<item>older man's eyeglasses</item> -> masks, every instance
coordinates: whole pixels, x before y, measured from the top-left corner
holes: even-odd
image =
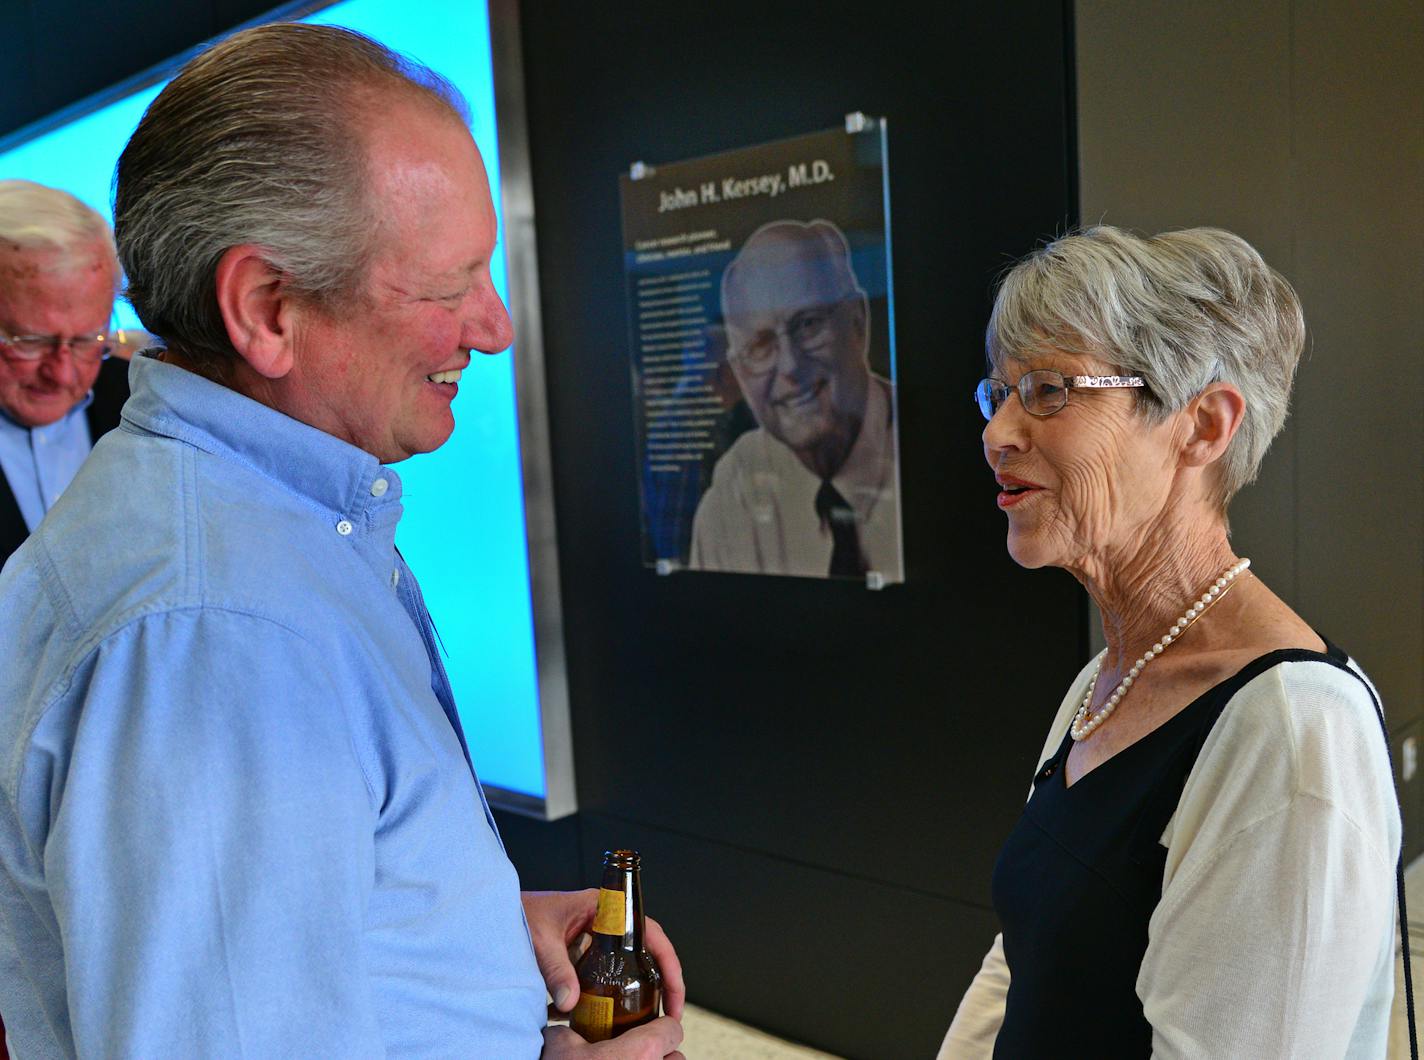
[[[748,341],[729,350],[728,358],[748,373],[754,375],[765,375],[773,369],[779,354],[783,337],[791,348],[799,352],[816,353],[829,342],[832,332],[832,320],[840,304],[808,308],[798,312],[784,325],[760,331]]]
[[[122,341],[122,332],[111,332],[87,333],[71,336],[25,334],[11,335],[0,331],[0,354],[7,360],[20,363],[35,362],[59,351],[60,347],[68,347],[74,361],[91,364],[104,360],[112,351],[115,344]]]
[[[1067,403],[1069,389],[1100,389],[1139,388],[1147,385],[1142,377],[1113,375],[1099,376],[1082,375],[1066,376],[1052,370],[1041,369],[1024,373],[1013,387],[991,377],[981,380],[974,391],[975,402],[986,420],[990,419],[1016,389],[1026,412],[1034,416],[1047,417],[1061,410]]]

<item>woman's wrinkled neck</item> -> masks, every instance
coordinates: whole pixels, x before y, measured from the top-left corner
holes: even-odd
[[[1110,671],[1130,666],[1145,648],[1157,641],[1172,624],[1237,558],[1230,544],[1225,518],[1216,506],[1204,500],[1187,505],[1187,512],[1171,504],[1133,539],[1089,557],[1070,570],[1084,586],[1100,611],[1107,650],[1103,669]]]

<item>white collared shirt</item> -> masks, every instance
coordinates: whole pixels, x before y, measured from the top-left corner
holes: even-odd
[[[815,500],[823,482],[788,447],[760,427],[743,434],[716,463],[711,486],[701,499],[694,519],[690,563],[694,569],[827,577],[835,542],[817,512]],[[858,540],[869,570],[881,573],[889,583],[904,580],[892,387],[887,381],[872,375],[864,421],[847,459],[830,481],[855,512]]]

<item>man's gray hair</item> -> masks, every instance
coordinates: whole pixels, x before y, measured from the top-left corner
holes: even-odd
[[[234,356],[215,296],[215,269],[225,251],[242,243],[262,246],[294,295],[335,310],[358,297],[373,250],[377,206],[369,194],[362,118],[398,97],[424,102],[467,125],[468,109],[458,91],[440,75],[364,36],[339,27],[277,22],[239,32],[195,57],[152,102],[120,158],[115,179],[115,229],[131,302],[147,329],[195,360],[220,363]]]
[[[1243,422],[1223,457],[1219,500],[1223,508],[1239,489],[1255,479],[1266,450],[1285,422],[1294,373],[1304,346],[1305,327],[1299,299],[1289,283],[1242,238],[1219,228],[1196,228],[1170,232],[1147,238],[1110,226],[1094,226],[1059,239],[1031,253],[1001,280],[986,335],[986,350],[991,372],[1050,348],[1099,357],[1120,373],[1144,376],[1148,387],[1137,391],[1142,411],[1155,423],[1182,409],[1211,382],[1233,383],[1246,399]]]
[[[724,271],[721,282],[722,307],[725,316],[732,284],[745,258],[750,258],[762,244],[779,241],[806,244],[814,249],[816,258],[827,264],[837,297],[844,300],[867,298],[852,267],[849,245],[841,229],[832,222],[820,219],[804,222],[787,219],[765,223],[748,237],[733,260]]]
[[[0,180],[0,245],[13,250],[51,250],[59,252],[62,257],[81,254],[98,244],[103,246],[117,285],[119,275],[113,232],[103,216],[70,193],[27,180]]]

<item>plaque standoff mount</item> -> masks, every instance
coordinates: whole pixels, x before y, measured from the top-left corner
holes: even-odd
[[[875,126],[878,120],[867,115],[860,111],[853,111],[845,114],[844,123],[846,133],[852,135],[867,131]],[[641,180],[656,174],[656,168],[639,160],[631,163],[629,167],[629,176],[631,180]]]

